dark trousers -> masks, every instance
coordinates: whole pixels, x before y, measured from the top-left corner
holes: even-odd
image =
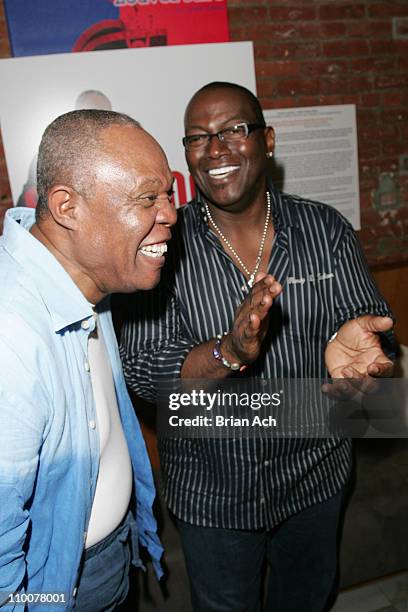
[[[337,569],[337,538],[340,514],[344,495],[340,492],[328,501],[313,506],[290,518],[273,530],[248,531],[199,527],[177,520],[189,578],[194,612],[258,612],[261,608],[261,581],[265,559],[269,565],[269,575],[265,611],[270,612],[322,612],[332,591]]]
[[[130,524],[130,512],[120,526],[106,538],[88,549],[85,553],[76,596],[76,602],[74,608],[75,612],[110,612],[117,609],[120,604],[125,600],[129,589],[129,574],[131,555],[129,540]]]

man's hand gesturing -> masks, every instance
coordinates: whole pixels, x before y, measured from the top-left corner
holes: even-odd
[[[282,285],[270,274],[258,273],[255,278],[255,282],[250,292],[237,309],[231,332],[222,340],[222,354],[229,359],[245,364],[250,364],[257,359],[268,328],[268,314],[274,300],[282,291]]]

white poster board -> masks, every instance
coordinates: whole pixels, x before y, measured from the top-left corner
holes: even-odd
[[[186,104],[195,91],[208,82],[219,80],[240,83],[256,93],[255,75],[252,43],[240,42],[179,46],[173,46],[53,55],[0,60],[0,118],[7,165],[14,203],[16,203],[26,181],[29,167],[37,150],[44,128],[58,115],[73,110],[78,96],[86,90],[95,90],[104,94],[110,101],[113,110],[128,114],[137,120],[160,142],[168,156],[170,165],[176,176],[176,205],[191,198],[190,182],[181,140],[183,136],[183,117]]]
[[[335,105],[331,106],[308,107],[288,109],[266,110],[264,114],[267,124],[274,127],[276,135],[275,162],[280,175],[279,185],[285,192],[332,205],[342,213],[352,224],[355,229],[360,229],[360,211],[356,114],[354,105]]]

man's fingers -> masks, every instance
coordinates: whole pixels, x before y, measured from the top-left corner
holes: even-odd
[[[282,287],[280,283],[273,279],[274,278],[270,276],[263,279],[263,280],[255,285],[251,291],[249,298],[249,303],[252,309],[256,309],[259,307],[265,307],[270,308],[275,298],[281,293]]]
[[[390,317],[386,317],[370,315],[365,315],[357,318],[357,322],[363,330],[376,333],[380,332],[384,332],[392,329],[393,325],[393,321]]]
[[[257,272],[257,273],[254,280],[254,286],[260,281],[269,276],[272,276],[262,272]]]
[[[261,320],[259,316],[255,313],[250,313],[247,320],[247,325],[243,329],[243,340],[249,340],[253,338],[257,335],[261,325]]]
[[[387,362],[380,363],[376,362],[369,365],[367,369],[368,375],[375,377],[392,377],[394,369],[394,365],[392,361],[385,361]]]

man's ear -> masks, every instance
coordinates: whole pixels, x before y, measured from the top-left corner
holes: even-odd
[[[79,200],[80,198],[79,194],[71,188],[64,185],[55,185],[48,191],[48,205],[49,213],[57,224],[68,229],[76,229],[79,220],[78,211]]]
[[[267,152],[269,153],[273,153],[275,146],[275,134],[274,130],[272,126],[266,126],[264,130],[266,144]]]

